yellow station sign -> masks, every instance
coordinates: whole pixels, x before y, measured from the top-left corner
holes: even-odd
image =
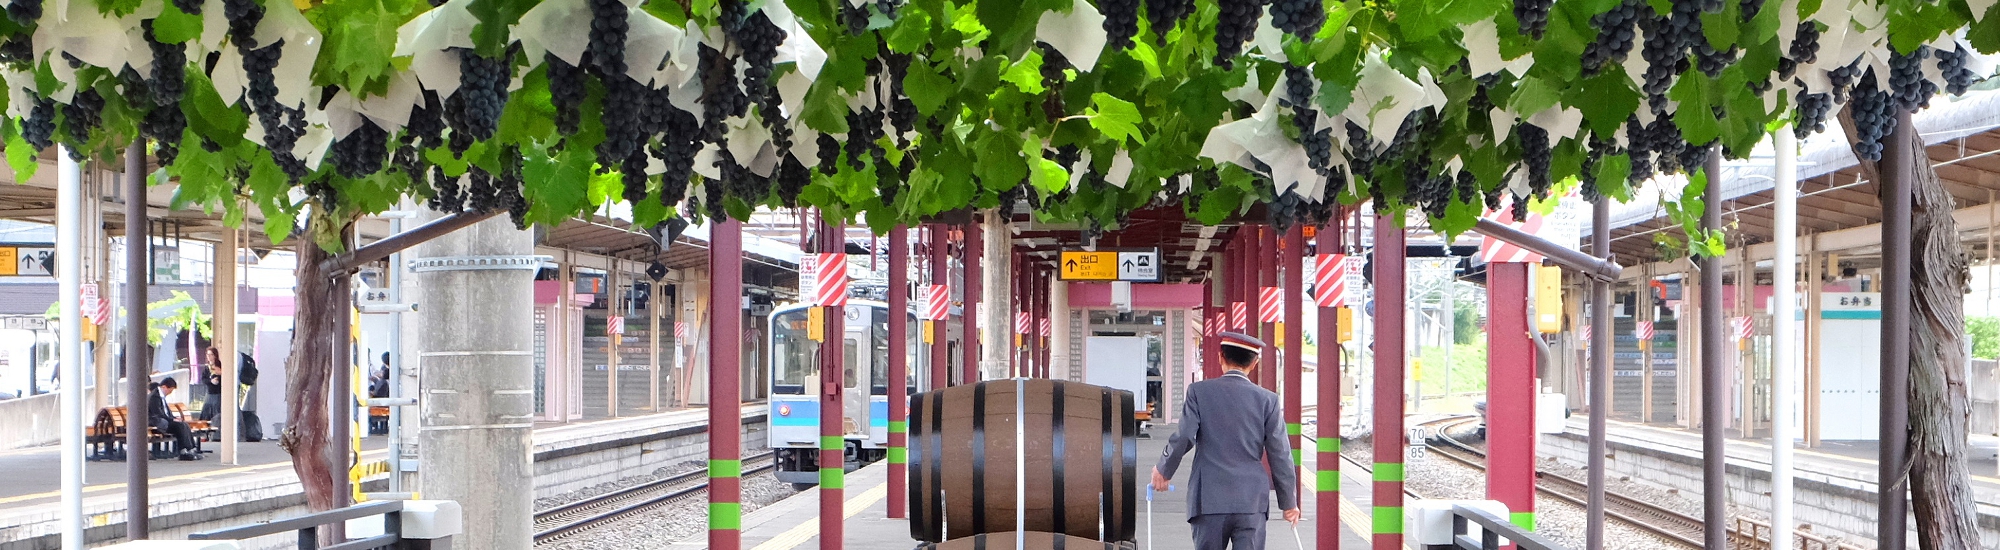
[[[1083,281],[1115,281],[1119,279],[1119,254],[1115,251],[1078,251],[1066,250],[1061,252],[1058,268],[1060,280]]]

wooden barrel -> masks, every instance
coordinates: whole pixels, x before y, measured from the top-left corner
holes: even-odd
[[[1064,534],[1096,541],[1135,541],[1138,474],[1135,403],[1131,392],[1074,382],[1015,379],[989,381],[914,395],[909,418],[909,509],[912,537],[920,541],[939,542],[986,533],[1014,532],[1019,518],[1022,530]],[[1017,455],[1025,466],[1017,473]]]
[[[1011,532],[980,534],[948,541],[927,543],[918,546],[918,550],[1012,550],[1018,546],[1030,550],[1136,550],[1136,544],[1130,541],[1106,542],[1060,534],[1041,532],[1022,532]]]

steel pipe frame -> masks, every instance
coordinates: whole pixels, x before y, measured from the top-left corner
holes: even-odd
[[[1727,496],[1726,446],[1727,402],[1726,336],[1723,312],[1722,258],[1711,257],[1696,259],[1699,270],[1699,301],[1702,407],[1702,447],[1704,479],[1704,520],[1707,525],[1720,526],[1728,523]],[[1704,171],[1709,178],[1704,193],[1704,210],[1700,226],[1706,231],[1720,230],[1721,224],[1722,183],[1715,178],[1721,173],[1721,151],[1715,146],[1710,152]],[[1708,529],[1705,533],[1705,547],[1709,550],[1728,550],[1727,529]]]
[[[826,306],[823,313],[825,333],[820,343],[821,379],[819,469],[819,547],[823,550],[841,550],[844,542],[844,493],[845,420],[843,379],[844,365],[845,307]],[[845,251],[845,233],[838,221],[828,221],[823,212],[819,214],[819,236],[815,251]]]
[[[1373,402],[1374,416],[1374,483],[1371,497],[1374,528],[1371,547],[1377,550],[1401,550],[1403,541],[1404,463],[1404,383],[1407,371],[1405,343],[1406,293],[1405,275],[1406,235],[1396,220],[1377,213],[1375,223],[1374,270],[1375,302],[1373,322],[1374,374]]]
[[[1318,360],[1316,370],[1318,386],[1315,480],[1315,548],[1337,549],[1341,539],[1339,515],[1341,481],[1340,476],[1341,457],[1340,402],[1343,384],[1341,363],[1342,355],[1338,335],[1338,308],[1315,308],[1318,316]],[[1317,234],[1315,253],[1320,254],[1345,253],[1344,215],[1334,215]]]
[[[1772,367],[1772,408],[1774,417],[1771,428],[1772,446],[1772,548],[1794,548],[1794,531],[1787,526],[1793,525],[1793,407],[1796,382],[1793,376],[1794,348],[1788,344],[1794,341],[1797,281],[1796,273],[1797,240],[1796,138],[1788,124],[1773,133],[1773,146],[1775,159],[1774,212],[1774,230],[1777,258],[1774,264],[1773,328]]]
[[[1612,315],[1612,282],[1593,279],[1591,283],[1591,336],[1589,362],[1589,388],[1588,392],[1589,426],[1587,469],[1588,500],[1586,510],[1586,550],[1600,550],[1604,549],[1604,530],[1606,498],[1605,488],[1608,418],[1610,412],[1611,356],[1613,352]],[[1610,199],[1601,197],[1593,206],[1592,254],[1602,258],[1610,255],[1609,233]]]
[[[1496,262],[1487,265],[1490,345],[1486,416],[1488,440],[1487,498],[1506,504],[1514,524],[1532,531],[1535,523],[1535,446],[1536,352],[1528,316],[1530,263]]]
[[[1596,280],[1617,281],[1624,269],[1615,262],[1610,260],[1608,255],[1588,255],[1497,222],[1482,218],[1475,223],[1474,231],[1497,240],[1518,246],[1545,257],[1565,267],[1579,272]]]
[[[888,480],[886,518],[900,519],[907,517],[907,434],[909,349],[908,332],[909,291],[908,278],[909,257],[908,230],[906,226],[898,226],[890,230],[888,252],[889,257],[888,294],[888,386]]]
[[[60,310],[59,325],[59,378],[65,381],[84,381],[82,339],[83,319],[81,303],[83,232],[83,192],[79,164],[69,157],[65,146],[55,154],[58,164],[57,268]],[[59,538],[63,548],[85,548],[83,507],[84,451],[83,383],[62,384],[59,397],[61,428],[61,521]]]
[[[504,210],[484,213],[464,212],[451,214],[420,226],[391,236],[322,261],[319,267],[325,274],[340,274],[349,272],[369,263],[387,258],[392,254],[504,213]]]
[[[126,272],[125,307],[127,311],[123,360],[127,382],[127,410],[128,428],[132,427],[132,420],[146,418],[149,399],[150,370],[147,359],[147,348],[143,343],[147,330],[147,294],[151,243],[143,165],[144,157],[142,144],[136,141],[127,147],[124,177],[124,190],[126,229]],[[148,461],[150,452],[147,429],[127,429],[126,439],[127,483],[126,531],[128,540],[145,540],[149,538],[149,486]]]
[[[1302,367],[1303,275],[1302,271],[1305,243],[1303,226],[1296,223],[1284,233],[1283,271],[1283,359],[1283,400],[1289,444],[1292,450],[1291,456],[1295,480],[1303,468],[1302,427],[1302,399],[1305,389],[1302,383]],[[1296,497],[1303,497],[1303,484],[1295,484],[1292,488]]]
[[[710,357],[708,422],[710,436],[708,474],[708,547],[723,550],[741,549],[741,402],[733,396],[740,395],[740,376],[729,374],[740,367],[741,315],[712,315],[708,344]],[[733,304],[740,301],[742,293],[742,240],[741,221],[723,219],[711,230],[709,254],[710,278],[708,291],[710,304]]]

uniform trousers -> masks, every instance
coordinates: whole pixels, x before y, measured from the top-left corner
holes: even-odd
[[[1229,547],[1238,550],[1263,550],[1265,546],[1265,526],[1268,519],[1267,513],[1236,513],[1232,514],[1203,514],[1192,517],[1189,521],[1192,528],[1197,550],[1222,550]]]

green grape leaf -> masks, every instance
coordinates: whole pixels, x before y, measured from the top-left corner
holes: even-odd
[[[1934,40],[1942,34],[1946,34],[1966,26],[1967,21],[1952,7],[1956,4],[1919,2],[1897,2],[1890,4],[1886,20],[1891,46],[1898,52],[1908,52]],[[1972,27],[2000,25],[2000,20],[1986,20],[1980,25],[1972,25]]]
[[[392,75],[398,69],[392,58],[392,51],[382,45],[396,43],[398,27],[416,15],[418,6],[428,6],[424,3],[399,0],[346,0],[317,6],[306,15],[324,35],[324,42],[313,69],[314,84],[339,86],[360,97],[385,94]]]
[[[1582,114],[1585,122],[1591,130],[1606,136],[1614,134],[1627,118],[1639,108],[1642,96],[1632,85],[1629,77],[1619,70],[1607,70],[1572,87],[1565,102],[1576,107]]]
[[[844,98],[840,94],[836,86],[827,81],[818,81],[810,88],[805,99],[800,116],[803,122],[809,127],[820,132],[836,134],[846,133],[849,129],[845,118],[849,110]],[[921,71],[917,68],[923,63],[912,62],[910,75],[914,76]],[[913,90],[910,79],[905,80],[905,90]],[[914,103],[917,92],[909,91]]]
[[[203,20],[200,16],[188,14],[177,7],[171,2],[164,2],[162,13],[153,21],[154,39],[162,44],[180,44],[200,36],[203,30]],[[393,38],[393,28],[391,34]]]
[[[1632,189],[1627,182],[1631,168],[1631,159],[1629,153],[1603,156],[1595,166],[1596,187],[1599,193],[1621,202],[1630,202]]]
[[[936,116],[940,107],[944,105],[953,91],[953,83],[946,77],[940,74],[927,62],[917,59],[912,59],[903,82],[904,91],[921,114],[928,116]],[[839,108],[844,111],[846,107],[843,101]],[[841,126],[846,126],[843,119]]]
[[[1562,91],[1557,85],[1529,75],[1521,79],[1507,105],[1509,111],[1527,116],[1535,114],[1557,104],[1562,97]]]
[[[932,22],[927,11],[915,6],[908,6],[901,12],[900,17],[888,33],[887,44],[893,52],[908,54],[917,52],[930,42],[932,34]]]
[[[200,136],[216,143],[225,148],[233,147],[244,141],[244,133],[248,128],[248,114],[224,102],[207,76],[197,67],[190,65],[186,71],[183,98],[180,105],[188,122],[188,128]]]
[[[1027,167],[1020,154],[1025,149],[1018,137],[1006,132],[985,132],[975,144],[978,161],[977,171],[980,184],[985,188],[999,190],[1009,188],[1019,183],[1027,174]]]
[[[517,23],[522,14],[537,4],[537,0],[470,0],[467,9],[479,22],[475,25],[471,36],[478,54],[490,58],[502,57],[511,40],[509,28]],[[394,26],[384,25],[389,27],[393,37]]]
[[[23,138],[18,129],[19,121],[10,118],[6,122],[5,151],[9,165],[14,174],[14,182],[26,182],[31,180],[39,167],[38,154]]]
[[[1039,52],[1031,50],[1025,57],[1009,66],[1004,72],[1000,79],[1013,84],[1019,91],[1028,94],[1040,94],[1045,90],[1040,71],[1043,60]]]
[[[134,13],[144,4],[144,0],[96,0],[99,13],[116,17],[122,17]]]
[[[1092,107],[1086,110],[1091,126],[1115,143],[1123,143],[1127,137],[1142,145],[1146,142],[1136,126],[1143,121],[1137,107],[1132,103],[1103,92],[1092,94]]]
[[[1237,209],[1244,197],[1244,190],[1235,186],[1224,185],[1212,189],[1200,196],[1198,209],[1194,214],[1195,220],[1204,225],[1219,225],[1228,219]]]
[[[1993,23],[2000,23],[2000,3],[1996,3],[1988,7],[1981,20],[1988,23],[1981,25],[1972,25],[1968,27],[1966,36],[1970,46],[1985,54],[1993,54],[2000,53],[2000,24]]]
[[[606,204],[621,197],[624,187],[621,174],[615,171],[591,175],[587,183],[587,195],[590,205],[595,208]]]

